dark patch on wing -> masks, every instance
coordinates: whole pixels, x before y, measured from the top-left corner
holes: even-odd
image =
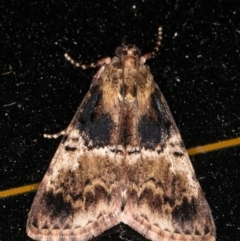
[[[110,197],[109,196],[106,190],[100,185],[95,185],[97,186],[92,186],[94,190],[86,192],[85,197],[85,209],[88,210],[90,208],[96,208],[97,204],[100,202],[108,202]]]
[[[175,199],[172,198],[168,196],[164,196],[163,198],[164,200],[164,204],[169,204],[171,208],[175,203]]]
[[[142,201],[143,205],[145,201],[146,202],[153,212],[162,212],[162,206],[163,202],[162,198],[159,194],[155,195],[153,190],[149,188],[145,188],[141,194],[139,198],[140,204]]]
[[[53,192],[48,192],[42,196],[42,201],[44,202],[44,206],[47,212],[50,214],[52,220],[53,219],[59,219],[60,223],[63,224],[64,224],[67,219],[72,215],[74,210],[73,209],[71,205],[68,201],[64,200],[63,194],[61,193],[54,194]]]
[[[98,200],[109,199],[109,195],[107,191],[106,192],[105,188],[100,185],[96,185],[95,188],[95,194],[96,200]]]
[[[123,150],[112,148],[114,149],[108,149],[113,153],[119,154],[123,153]]]
[[[72,139],[73,142],[78,142],[79,140],[80,139],[75,137],[73,138]]]
[[[65,145],[65,150],[68,151],[74,151],[78,149],[75,147],[71,147],[67,145],[66,147]]]
[[[153,93],[152,95],[153,103],[153,107],[157,112],[160,128],[161,139],[162,139],[165,141],[170,136],[171,126],[172,125],[171,120],[169,117],[167,112],[165,108],[166,103],[164,103],[161,101],[159,93]]]
[[[177,229],[181,228],[185,234],[189,234],[192,235],[194,230],[194,235],[200,235],[200,236],[204,234],[211,233],[211,235],[215,236],[215,230],[213,221],[211,216],[211,212],[206,201],[203,196],[199,195],[197,198],[193,197],[189,200],[187,197],[183,197],[181,204],[179,204],[173,208],[172,217],[173,222],[176,225]]]
[[[169,137],[170,137],[172,129],[172,120],[168,114],[169,110],[166,108],[167,104],[162,101],[164,100],[161,100],[161,94],[160,90],[155,90],[152,94],[150,98],[150,105],[148,113],[142,116],[139,122],[138,129],[141,139],[141,145],[147,149],[151,149],[154,150],[156,146],[160,144],[164,144]]]
[[[173,155],[177,157],[182,157],[184,154],[180,152],[175,151],[174,153],[173,151]]]
[[[103,147],[109,144],[110,137],[111,133],[112,125],[113,127],[113,122],[110,115],[106,113],[101,116],[96,116],[96,118],[92,120],[92,126],[89,131],[89,136],[91,140],[92,140],[94,144],[92,145],[96,146]]]
[[[159,133],[159,123],[155,120],[151,118],[146,115],[144,115],[141,119],[138,125],[138,130],[140,134],[141,140],[141,145],[146,149],[150,149],[154,150],[156,146],[160,143],[161,139],[161,137]]]
[[[197,202],[193,196],[191,199],[191,201],[189,201],[185,196],[182,201],[181,205],[176,206],[173,211],[172,214],[173,219],[177,222],[183,223],[187,222],[188,223],[193,223],[191,222],[195,219],[198,212],[198,207],[199,209]]]
[[[109,113],[104,113],[101,104],[102,93],[97,86],[95,86],[90,90],[91,96],[83,102],[82,111],[79,116],[78,121],[76,125],[79,130],[82,134],[82,136],[85,142],[85,145],[91,148],[98,147],[102,147],[106,146],[109,142],[110,137],[111,133],[111,129],[113,125],[113,122],[111,118]]]
[[[130,155],[135,154],[139,154],[140,152],[140,151],[135,149],[135,150],[128,151],[127,154]]]

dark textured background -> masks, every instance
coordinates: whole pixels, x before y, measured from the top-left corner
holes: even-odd
[[[237,137],[240,132],[240,82],[239,78],[240,32],[240,2],[227,0],[167,1],[154,0],[94,1],[5,1],[0,2],[0,39],[3,52],[0,57],[0,110],[1,114],[0,131],[1,140],[0,161],[1,190],[41,181],[60,140],[49,140],[42,137],[42,133],[55,133],[65,128],[69,123],[88,88],[92,77],[97,70],[92,69],[84,71],[76,68],[66,62],[63,56],[66,51],[74,58],[89,63],[105,56],[113,56],[115,48],[123,42],[134,43],[140,47],[144,53],[152,49],[155,43],[158,26],[163,26],[163,40],[159,56],[148,62],[155,78],[167,100],[187,148]],[[217,228],[218,241],[240,240],[240,213],[239,209],[240,191],[239,164],[240,146],[197,156],[191,158],[198,177],[211,207]],[[25,233],[25,221],[35,193],[30,193],[0,200],[0,241],[30,240]],[[119,240],[116,234],[104,240]]]

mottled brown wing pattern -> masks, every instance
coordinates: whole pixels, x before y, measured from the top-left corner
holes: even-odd
[[[186,241],[191,240],[215,240],[215,228],[210,209],[198,182],[186,150],[182,142],[180,135],[164,98],[149,73],[149,78],[143,78],[152,83],[147,86],[151,86],[149,96],[147,103],[141,104],[142,99],[141,94],[137,97],[139,105],[145,106],[145,110],[140,111],[138,115],[138,133],[140,140],[141,154],[138,159],[133,162],[133,158],[128,157],[127,170],[129,181],[128,197],[122,215],[122,221],[140,233],[148,239],[156,241],[158,240],[165,241],[171,240],[175,241],[180,240]],[[139,71],[139,76],[146,76],[147,69],[143,66]],[[143,84],[142,89],[140,85],[138,93],[143,93],[147,88]]]
[[[124,48],[120,57],[116,57],[102,66],[92,82],[90,89],[69,126],[63,139],[40,186],[30,211],[27,224],[27,232],[30,237],[36,240],[47,241],[86,241],[98,236],[116,225],[128,226],[140,234],[143,238],[154,241],[215,241],[215,228],[210,209],[199,184],[175,123],[164,98],[154,80],[148,66],[144,65],[143,57],[139,58],[138,52],[134,46]],[[144,58],[149,58],[150,54]]]
[[[36,240],[72,240],[76,241],[89,240],[120,222],[120,215],[122,203],[121,196],[121,183],[122,177],[120,164],[122,156],[115,152],[116,136],[118,129],[118,120],[121,116],[115,113],[116,122],[113,122],[109,113],[113,112],[112,106],[106,107],[103,106],[104,95],[102,85],[102,79],[100,78],[97,83],[92,85],[67,130],[65,136],[60,144],[56,153],[40,186],[30,211],[27,224],[27,232],[30,237]],[[121,113],[118,109],[116,113]]]

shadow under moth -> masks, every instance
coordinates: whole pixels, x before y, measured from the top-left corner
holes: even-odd
[[[110,230],[117,230],[134,240],[139,239],[157,241],[214,241],[216,237],[214,224],[211,211],[202,191],[176,125],[166,102],[145,61],[151,58],[156,54],[161,43],[163,29],[159,27],[157,44],[152,52],[142,55],[137,47],[133,45],[118,47],[114,58],[104,58],[90,65],[83,65],[73,60],[69,55],[65,54],[66,59],[76,66],[84,69],[90,67],[101,67],[93,78],[90,88],[67,129],[59,134],[53,135],[46,135],[46,137],[56,137],[63,133],[63,138],[40,185],[28,216],[27,227],[27,235],[35,240],[48,241],[87,241],[101,237]]]

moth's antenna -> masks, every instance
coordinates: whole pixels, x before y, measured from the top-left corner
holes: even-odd
[[[153,50],[152,52],[144,54],[145,55],[141,56],[140,61],[141,63],[145,63],[146,60],[149,59],[153,58],[159,50],[159,46],[161,45],[162,35],[162,27],[159,27],[158,30],[158,38],[156,44],[156,45]]]
[[[88,65],[82,64],[79,62],[77,62],[73,59],[66,53],[64,55],[66,59],[67,60],[72,64],[76,66],[77,67],[84,69],[91,68],[93,68],[101,66],[105,64],[109,64],[111,62],[111,58],[108,57],[104,58],[101,59],[94,63],[92,63]]]

